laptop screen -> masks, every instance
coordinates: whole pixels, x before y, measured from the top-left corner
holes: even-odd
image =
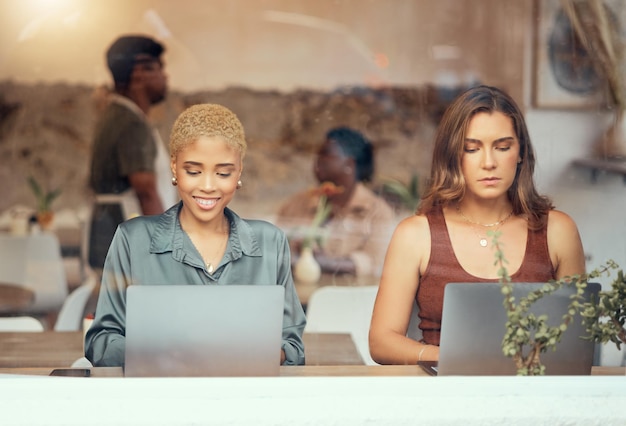
[[[284,287],[276,285],[261,286],[257,285],[135,285],[127,288],[125,376],[275,376],[279,374],[284,300]]]
[[[445,286],[442,317],[439,359],[437,367],[437,375],[515,375],[517,371],[513,359],[505,356],[502,351],[502,340],[505,334],[506,312],[503,305],[504,297],[499,283],[450,283]],[[556,351],[548,351],[541,354],[541,362],[546,368],[546,375],[589,375],[592,367],[595,343],[580,337],[587,335],[580,316],[576,316],[556,346]],[[554,326],[561,323],[570,303],[570,296],[575,293],[575,289],[563,287],[553,293],[546,295],[532,305],[530,311],[536,315],[547,314],[549,319],[549,325]],[[516,300],[541,287],[544,283],[512,283],[513,291]],[[587,300],[601,289],[599,284],[589,284],[585,294]]]

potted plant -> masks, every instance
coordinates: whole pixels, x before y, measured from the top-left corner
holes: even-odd
[[[398,180],[390,178],[384,180],[381,190],[383,197],[392,204],[396,205],[411,212],[414,212],[420,200],[419,181],[418,174],[414,173],[407,184]]]
[[[36,214],[37,222],[43,230],[49,229],[52,223],[55,214],[51,211],[51,206],[54,200],[59,196],[61,192],[60,188],[52,190],[44,190],[43,188],[33,176],[28,176],[28,182],[29,186],[37,201]]]
[[[551,281],[539,289],[516,301],[512,294],[511,281],[505,266],[506,260],[498,242],[499,232],[489,231],[495,251],[496,264],[499,268],[498,273],[504,299],[503,303],[507,314],[506,331],[501,345],[504,355],[513,359],[517,368],[517,375],[545,375],[545,367],[541,362],[541,354],[555,349],[563,334],[574,319],[578,313],[583,317],[583,323],[589,335],[582,337],[599,343],[614,342],[620,348],[621,343],[626,343],[626,331],[624,327],[626,320],[626,283],[623,272],[619,270],[610,290],[601,292],[596,300],[585,302],[583,296],[587,283],[619,267],[612,259],[587,274],[573,276]],[[562,286],[575,287],[576,291],[560,324],[549,326],[547,315],[536,315],[529,311],[532,304],[544,296],[552,293]]]

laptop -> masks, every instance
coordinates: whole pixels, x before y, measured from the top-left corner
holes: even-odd
[[[424,367],[429,373],[441,376],[450,375],[516,375],[517,371],[513,359],[505,356],[502,352],[502,339],[505,333],[506,313],[503,303],[504,297],[499,283],[448,283],[444,290],[439,359],[437,363],[424,363]],[[541,354],[541,361],[545,368],[545,375],[590,375],[593,362],[595,342],[580,338],[588,334],[583,327],[581,316],[577,315],[564,333],[561,340],[556,346],[556,351],[549,350]],[[551,326],[560,324],[570,302],[570,296],[575,293],[575,289],[563,287],[553,293],[546,295],[532,305],[530,311],[536,315],[547,314]],[[521,297],[541,287],[544,283],[512,283],[513,293],[517,304]],[[589,300],[592,294],[597,295],[600,290],[600,284],[589,283],[585,292],[585,299]]]
[[[279,375],[284,304],[284,287],[277,285],[134,285],[127,288],[125,355],[124,375],[128,377],[176,377],[275,376]]]

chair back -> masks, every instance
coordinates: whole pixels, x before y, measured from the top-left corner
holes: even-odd
[[[18,317],[0,317],[0,332],[43,332],[44,330],[43,324],[40,321],[33,317],[27,316],[20,316]]]
[[[89,270],[85,281],[68,295],[61,308],[54,326],[54,331],[77,331],[81,330],[84,313],[87,303],[96,285],[96,275]]]
[[[370,356],[369,347],[369,330],[374,304],[379,286],[326,286],[315,290],[311,296],[307,305],[307,324],[304,332],[319,333],[350,333],[362,359],[366,365],[378,365]],[[421,332],[418,327],[417,306],[414,304],[407,336],[416,340],[421,339]]]
[[[378,286],[357,286],[353,287],[343,286],[326,286],[315,290],[311,296],[307,305],[307,323],[304,332],[325,333],[350,333],[362,359],[368,365],[376,365],[369,353],[368,336],[373,307],[377,292]]]
[[[40,234],[33,234],[24,236],[0,235],[0,281],[27,287],[35,293],[34,303],[28,308],[27,313],[46,313],[59,310],[67,295],[68,289],[66,276],[58,238],[52,233],[44,232]]]

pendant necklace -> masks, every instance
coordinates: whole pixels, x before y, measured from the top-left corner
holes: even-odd
[[[216,268],[215,267],[212,262],[207,262],[206,264],[207,272],[212,275]],[[229,241],[228,240],[228,233],[226,233],[226,238],[223,238],[219,246],[217,253],[220,253],[225,246],[225,242]]]
[[[467,217],[461,210],[459,205],[457,205],[456,208],[457,211],[465,221],[473,225],[476,225],[488,228],[497,227],[495,230],[497,231],[501,225],[505,223],[513,214],[513,209],[507,216],[500,220],[496,222],[488,224],[483,224],[479,222],[476,222]],[[487,247],[488,243],[488,239],[484,236],[477,232],[473,226],[472,228],[479,238],[479,245],[482,247]]]
[[[205,256],[205,254],[208,254],[206,250],[200,252],[201,256],[205,263],[206,268],[208,273],[212,275],[215,271],[220,262],[224,252],[227,245],[228,239],[230,232],[230,225],[226,219],[225,221],[224,230],[218,232],[217,238],[220,238],[220,240],[216,246],[218,250],[214,250],[212,256]],[[222,252],[222,256],[218,259],[216,263],[209,261],[217,257]],[[201,246],[196,245],[196,249]]]

